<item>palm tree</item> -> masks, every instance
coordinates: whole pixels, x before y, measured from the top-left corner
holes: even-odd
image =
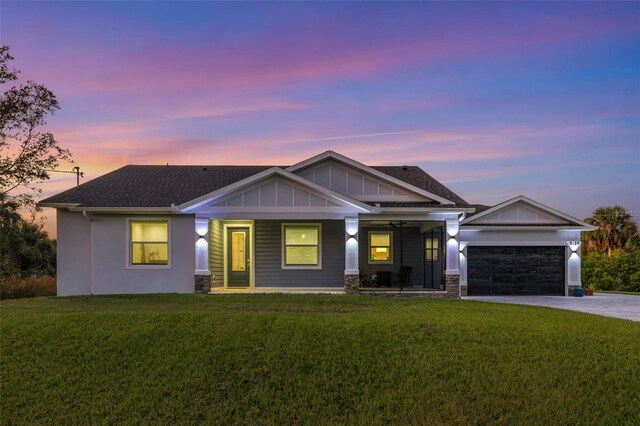
[[[638,234],[638,228],[631,215],[624,207],[618,205],[610,207],[602,207],[595,210],[593,215],[584,221],[598,228],[584,235],[587,251],[596,251],[611,256],[614,250],[618,248],[623,248],[627,242]]]

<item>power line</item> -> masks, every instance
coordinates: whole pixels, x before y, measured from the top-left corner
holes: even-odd
[[[79,180],[80,182],[80,177],[84,177],[84,172],[81,172],[79,166],[75,166],[72,170],[56,170],[52,169],[44,170],[48,172],[63,173],[72,173],[76,175],[77,182],[76,187],[78,190],[80,185]]]

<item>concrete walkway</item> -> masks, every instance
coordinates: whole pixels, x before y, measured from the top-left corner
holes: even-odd
[[[597,293],[593,296],[577,297],[547,296],[475,296],[463,297],[464,300],[474,300],[488,302],[518,304],[547,307],[570,310],[636,321],[640,322],[640,296]]]

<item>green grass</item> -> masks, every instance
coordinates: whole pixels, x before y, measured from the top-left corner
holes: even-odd
[[[638,424],[640,420],[640,323],[560,310],[469,301],[446,301],[358,296],[247,295],[241,296],[156,295],[107,297],[43,298],[2,301],[0,320],[1,376],[0,424],[46,423],[51,424],[98,423],[186,424],[191,423],[248,424]]]
[[[616,294],[631,295],[640,296],[640,292],[636,292],[618,291],[612,291],[596,290],[595,293],[599,293]]]

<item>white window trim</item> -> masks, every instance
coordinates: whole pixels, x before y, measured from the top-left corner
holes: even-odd
[[[307,269],[308,270],[322,270],[322,223],[317,223],[296,222],[292,223],[281,223],[281,265],[282,269],[293,270]],[[286,265],[286,238],[285,231],[286,227],[318,227],[318,265]]]
[[[394,238],[393,231],[389,230],[379,230],[381,231],[375,230],[369,230],[367,239],[368,243],[368,247],[367,256],[368,264],[394,264],[393,236]],[[390,243],[389,248],[389,261],[379,261],[371,260],[371,234],[388,234]]]
[[[125,220],[126,232],[126,238],[125,242],[126,246],[125,265],[125,269],[138,269],[143,270],[156,269],[171,269],[172,255],[171,218],[167,217],[155,217],[143,216],[141,217],[129,217]],[[133,265],[131,259],[131,222],[136,222],[138,221],[151,222],[155,221],[162,222],[167,222],[168,242],[167,240],[168,250],[167,249],[168,256],[168,261],[166,265]]]

